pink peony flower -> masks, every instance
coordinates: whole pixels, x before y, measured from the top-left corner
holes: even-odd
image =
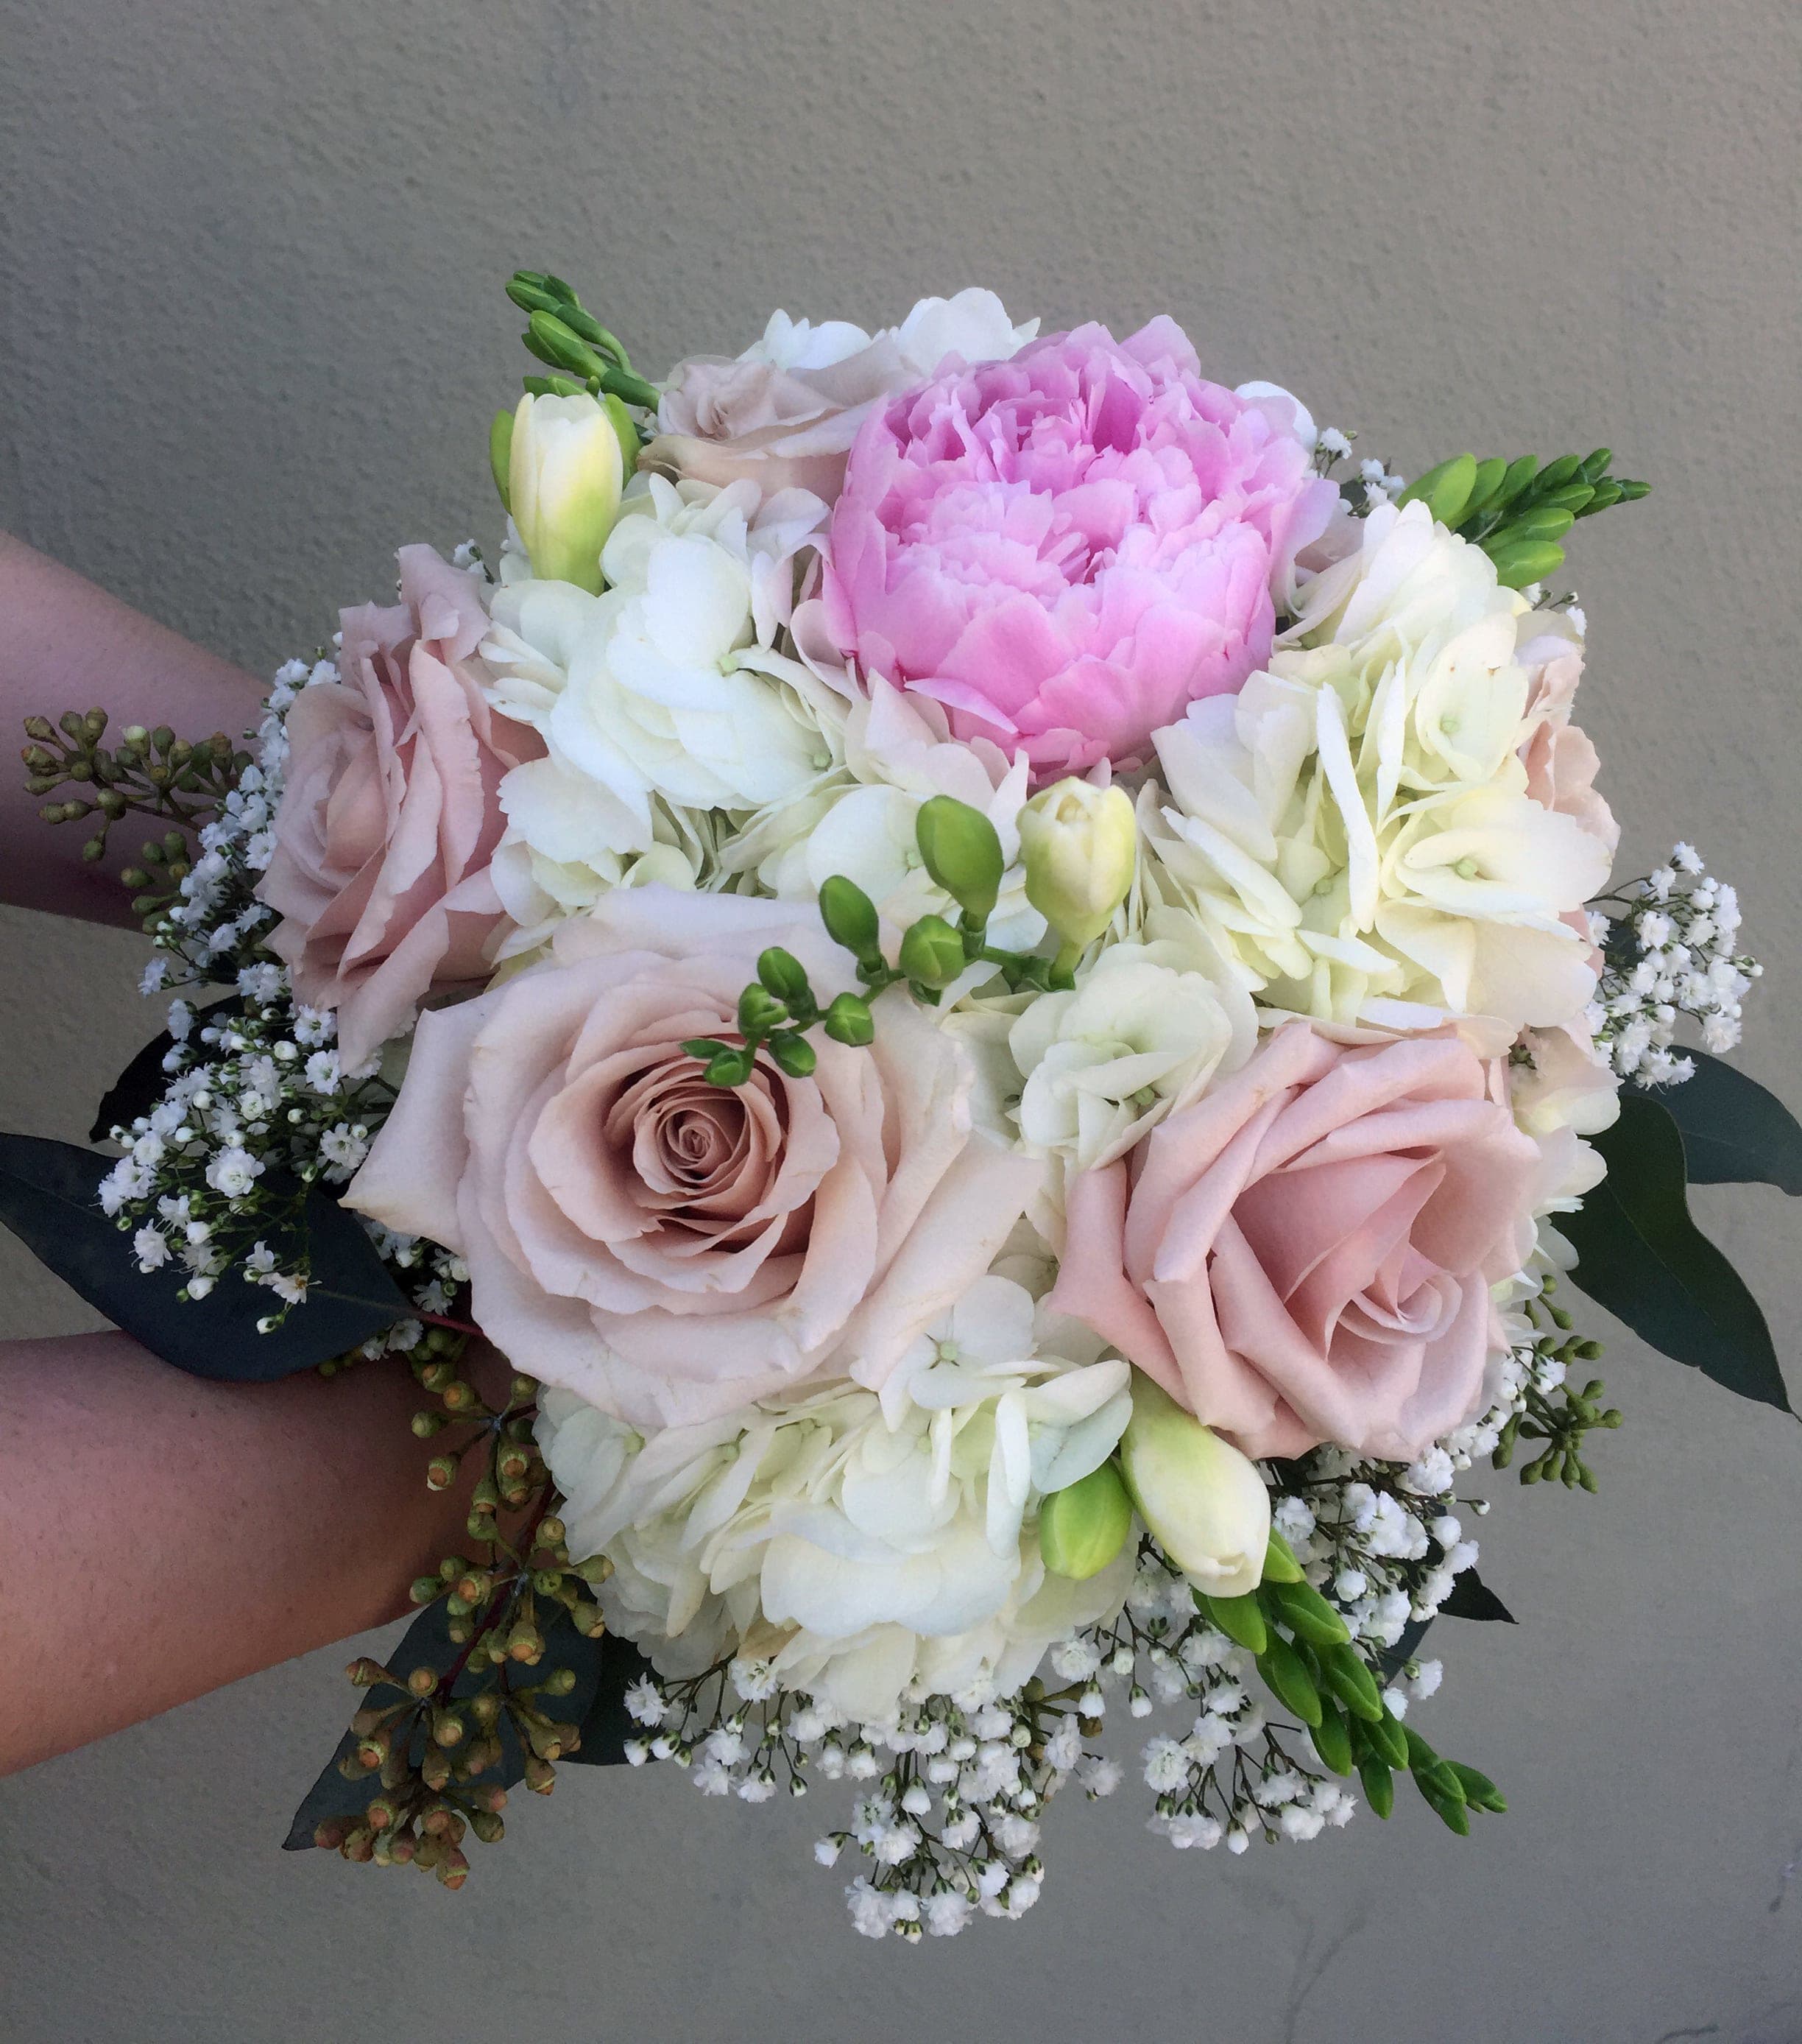
[[[832,1366],[877,1385],[909,1343],[984,1273],[1038,1185],[1045,1168],[974,1132],[971,1108],[976,1076],[966,1051],[903,996],[880,1003],[873,1048],[854,1051],[821,1039],[813,1076],[792,1079],[763,1057],[745,1087],[713,1088],[681,1045],[697,1035],[735,1035],[735,1005],[763,947],[781,943],[802,959],[822,996],[842,986],[844,956],[790,905],[653,886],[614,893],[555,934],[552,960],[475,999],[422,1016],[400,1098],[345,1197],[364,1213],[454,1249],[469,1265],[474,1318],[519,1366],[641,1427],[709,1420]]]
[[[282,914],[268,943],[289,967],[301,1001],[337,1011],[340,1054],[354,1069],[408,1024],[426,993],[485,979],[490,941],[504,918],[488,868],[505,824],[497,797],[500,780],[511,767],[545,751],[535,732],[493,713],[482,694],[475,651],[489,626],[474,581],[423,544],[401,549],[401,603],[391,608],[370,605],[342,613],[341,682],[306,687],[286,720],[289,751],[283,795],[273,826],[276,849],[257,893]]]
[[[1094,324],[1030,344],[1010,360],[946,371],[874,409],[858,433],[833,520],[824,597],[827,624],[841,649],[871,672],[942,701],[959,738],[991,738],[1010,755],[1024,748],[1040,782],[1110,760],[1124,768],[1149,759],[1149,734],[1198,697],[1233,691],[1268,655],[1274,625],[1273,587],[1286,587],[1296,553],[1324,531],[1337,491],[1313,476],[1305,450],[1267,408],[1203,380],[1187,337],[1166,317],[1121,343]]]
[[[1498,1337],[1489,1286],[1516,1270],[1532,1244],[1531,1206],[1542,1174],[1539,1146],[1516,1128],[1495,1070],[1451,1033],[1347,1049],[1298,1022],[1282,1027],[1250,1061],[1198,1102],[1164,1122],[1130,1158],[1072,1178],[1068,1193],[1068,1243],[1051,1304],[1090,1324],[1204,1421],[1228,1433],[1252,1456],[1294,1455],[1326,1440],[1363,1454],[1407,1460],[1470,1417],[1482,1394],[1486,1357]]]

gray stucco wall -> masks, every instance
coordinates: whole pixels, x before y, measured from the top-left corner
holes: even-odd
[[[500,282],[517,263],[570,275],[646,363],[748,341],[770,307],[880,322],[924,293],[982,280],[1049,323],[1175,313],[1221,378],[1275,378],[1410,471],[1447,451],[1612,446],[1658,494],[1582,532],[1575,567],[1593,633],[1585,706],[1636,873],[1686,834],[1744,893],[1750,939],[1769,960],[1743,1061],[1802,1101],[1802,901],[1797,889],[1797,283],[1802,14],[1784,0],[1388,0],[1362,7],[1236,0],[884,0],[200,3],[0,0],[0,523],[259,671],[328,633],[335,605],[384,590],[396,543],[493,531],[481,431],[522,367]],[[706,1806],[673,1777],[571,1774],[453,1897],[422,1879],[275,1851],[292,1804],[343,1720],[343,1650],[286,1667],[0,1785],[0,2034],[18,2044],[231,2044],[485,2034],[822,2044],[1156,2036],[1230,2044],[1639,2044],[1697,2036],[1766,2044],[1802,2038],[1802,1435],[1620,1339],[1605,1368],[1628,1425],[1598,1447],[1601,1496],[1529,1494],[1497,1479],[1483,1572],[1522,1618],[1518,1630],[1444,1624],[1447,1681],[1426,1723],[1506,1784],[1513,1813],[1460,1843],[1418,1812],[1241,1861],[1173,1854],[1141,1833],[1139,1798],[1053,1810],[1046,1898],[1030,1919],[913,1953],[857,1940],[807,1850],[819,1806]],[[0,1124],[79,1137],[98,1086],[148,1032],[130,939],[12,913],[0,921]],[[1799,1212],[1774,1193],[1720,1193],[1697,1204],[1760,1290],[1800,1389]],[[0,1241],[0,1331],[86,1325],[80,1306]]]

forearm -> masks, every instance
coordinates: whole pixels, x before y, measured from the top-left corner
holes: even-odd
[[[8,1649],[0,1673],[0,1773],[34,1763],[287,1658],[403,1614],[408,1582],[464,1544],[462,1490],[435,1495],[423,1480],[430,1450],[408,1428],[420,1394],[393,1362],[370,1364],[329,1381],[309,1373],[274,1385],[237,1386],[195,1379],[159,1362],[125,1335],[105,1334],[0,1344],[0,1634]]]
[[[144,838],[162,835],[151,820],[128,818],[114,829],[107,859],[95,866],[83,863],[80,851],[89,834],[79,823],[47,827],[37,813],[44,797],[29,795],[13,747],[24,743],[24,717],[105,708],[113,734],[136,722],[151,728],[165,724],[192,740],[221,731],[239,737],[257,717],[259,687],[251,676],[133,609],[75,573],[0,532],[0,733],[11,734],[11,744],[0,758],[0,901],[103,921],[131,924],[130,897],[114,877],[120,867],[135,863]]]

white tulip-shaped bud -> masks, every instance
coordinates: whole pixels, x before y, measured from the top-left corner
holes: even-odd
[[[1120,787],[1098,788],[1079,778],[1066,778],[1038,793],[1022,809],[1018,821],[1026,897],[1068,946],[1078,952],[1099,936],[1130,889],[1135,870],[1137,825],[1132,802]]]
[[[1211,1597],[1230,1598],[1250,1593],[1262,1579],[1272,1525],[1268,1492],[1254,1463],[1174,1402],[1151,1377],[1135,1370],[1133,1380],[1133,1413],[1120,1444],[1120,1464],[1140,1516],[1169,1559]]]
[[[538,578],[570,582],[593,594],[602,587],[600,553],[618,515],[627,467],[619,436],[608,408],[591,395],[523,396],[514,415],[508,456],[508,500],[512,517]]]

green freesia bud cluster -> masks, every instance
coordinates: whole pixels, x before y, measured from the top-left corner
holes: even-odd
[[[1616,1408],[1603,1408],[1604,1381],[1593,1377],[1577,1390],[1563,1375],[1579,1362],[1593,1362],[1604,1351],[1601,1342],[1571,1335],[1572,1316],[1551,1298],[1556,1281],[1548,1274],[1543,1278],[1540,1294],[1524,1302],[1524,1310],[1537,1330],[1548,1323],[1566,1337],[1561,1343],[1550,1332],[1538,1332],[1533,1346],[1536,1363],[1562,1365],[1560,1385],[1555,1396],[1543,1391],[1533,1374],[1522,1389],[1522,1406],[1507,1420],[1492,1454],[1492,1464],[1497,1470],[1509,1467],[1520,1441],[1546,1444],[1520,1468],[1520,1480],[1524,1485],[1557,1480],[1566,1488],[1595,1493],[1599,1481],[1582,1454],[1587,1434],[1593,1429],[1613,1431],[1622,1424],[1623,1415]]]
[[[1417,478],[1397,500],[1402,505],[1418,500],[1427,504],[1436,521],[1484,548],[1495,563],[1499,582],[1516,589],[1545,578],[1562,565],[1566,555],[1560,542],[1578,519],[1646,496],[1649,483],[1609,474],[1612,451],[1603,447],[1583,457],[1566,454],[1541,467],[1536,457],[1478,459],[1467,452],[1442,462]]]
[[[634,371],[623,345],[584,308],[573,289],[555,275],[523,271],[515,272],[506,287],[508,298],[528,315],[528,326],[522,338],[529,352],[561,376],[527,378],[527,389],[531,394],[569,394],[568,379],[597,398],[604,393],[642,409],[654,409],[659,399],[657,388]]]
[[[990,946],[987,926],[998,902],[1007,860],[995,826],[980,810],[946,795],[924,801],[916,819],[916,842],[926,874],[960,909],[956,923],[935,912],[920,916],[902,933],[893,966],[883,955],[879,912],[864,890],[844,874],[829,875],[819,889],[819,909],[828,936],[853,955],[861,989],[821,1008],[798,962],[785,951],[765,951],[759,962],[759,981],[744,989],[738,1012],[740,1043],[711,1037],[693,1039],[684,1047],[706,1062],[709,1082],[734,1087],[748,1080],[761,1044],[791,1076],[804,1076],[814,1070],[815,1055],[803,1037],[817,1022],[834,1041],[862,1047],[874,1039],[871,1004],[891,986],[903,983],[917,1001],[934,1007],[973,963],[986,964],[1013,991],[1069,987],[1076,951],[1068,935],[1056,960]],[[1118,848],[1109,851],[1109,872],[1099,890],[1111,894],[1093,939],[1131,885],[1133,837],[1127,836],[1123,878]],[[1052,825],[1050,861],[1067,881],[1074,864],[1068,834]],[[1096,790],[1069,782],[1045,793],[1083,787],[1087,796],[1117,796],[1129,834],[1133,828],[1131,805],[1118,790]],[[1066,929],[1033,894],[1035,852],[1026,853],[1029,895],[1061,933]],[[1049,880],[1041,892],[1063,906],[1068,897]],[[1092,917],[1096,891],[1091,886],[1082,916]],[[787,961],[773,979],[765,968],[773,958]]]
[[[688,1039],[682,1047],[688,1054],[705,1062],[707,1082],[730,1089],[747,1082],[760,1049],[765,1050],[783,1072],[797,1079],[811,1076],[817,1065],[817,1054],[805,1032],[819,1023],[833,1040],[853,1047],[866,1046],[873,1038],[873,1026],[866,1001],[853,993],[842,993],[822,1009],[800,962],[784,947],[771,946],[759,955],[757,978],[740,993],[736,1016],[740,1040],[736,1043],[715,1036]]]

